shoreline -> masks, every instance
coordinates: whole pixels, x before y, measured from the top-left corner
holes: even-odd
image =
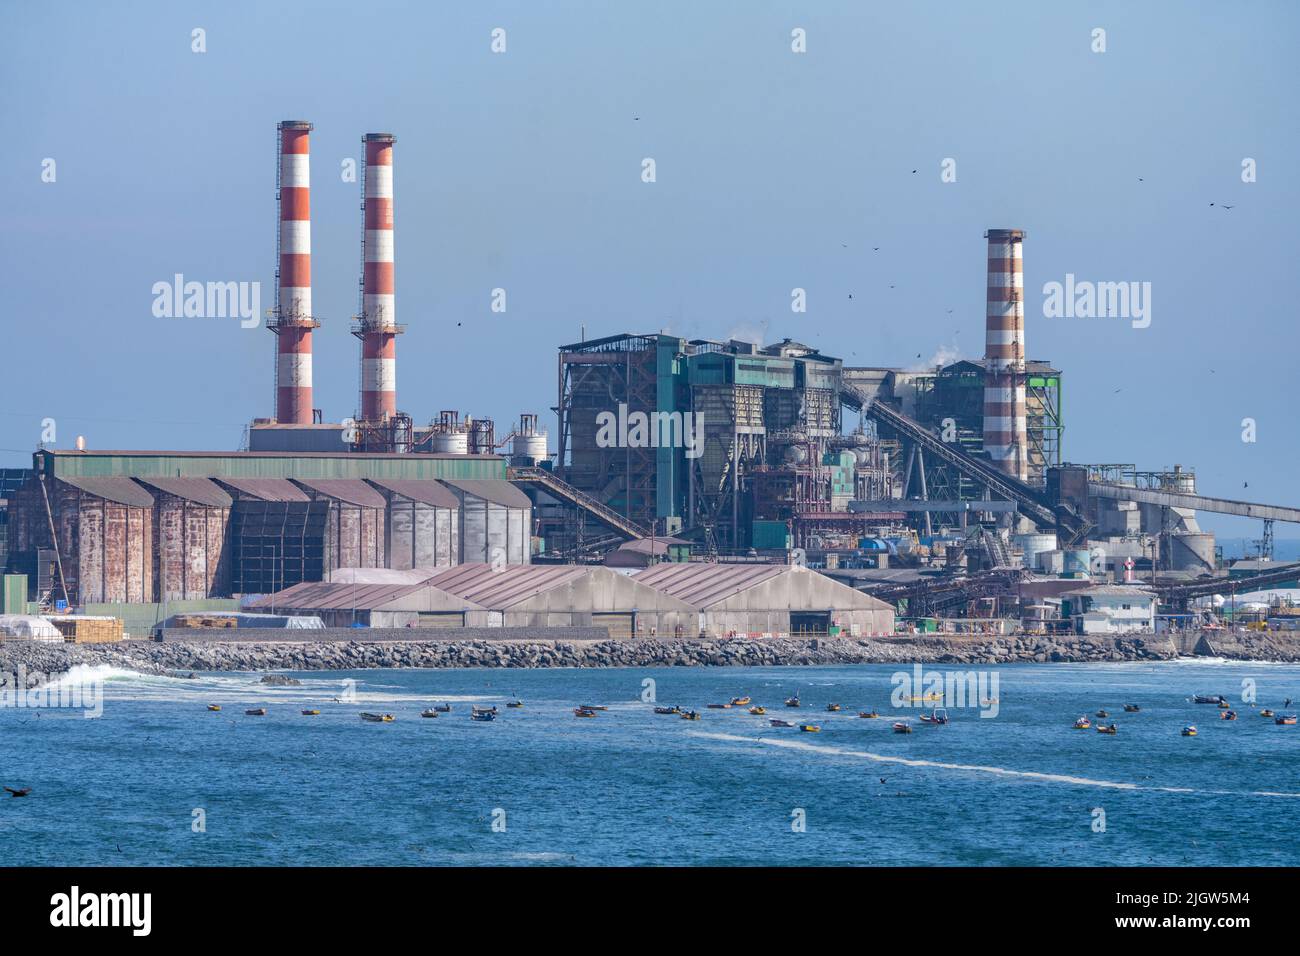
[[[27,684],[64,673],[76,665],[108,665],[147,674],[184,677],[193,672],[337,671],[382,668],[489,668],[737,666],[767,667],[866,664],[935,664],[988,666],[1027,663],[1159,662],[1200,656],[1275,663],[1300,663],[1300,635],[1252,634],[1217,635],[1213,644],[1163,635],[1069,637],[924,635],[867,639],[824,638],[576,640],[541,639],[507,640],[404,639],[399,641],[215,640],[124,641],[112,644],[0,643],[0,686],[10,686],[20,666],[28,675]]]

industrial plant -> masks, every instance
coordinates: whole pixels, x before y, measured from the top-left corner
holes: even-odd
[[[1202,495],[1192,468],[1146,471],[1134,463],[1071,463],[1066,457],[1061,363],[1028,357],[1024,317],[1024,230],[988,228],[984,356],[922,370],[850,365],[806,342],[685,339],[665,331],[619,332],[557,345],[556,390],[504,427],[464,406],[412,415],[398,403],[395,252],[395,135],[365,134],[359,299],[350,328],[332,328],[317,319],[312,300],[310,122],[277,125],[277,298],[268,319],[274,350],[273,397],[238,451],[36,449],[31,468],[1,472],[5,614],[70,612],[120,618],[132,636],[145,636],[172,614],[245,612],[314,617],[331,627],[605,627],[611,637],[786,635],[862,636],[933,630],[986,633],[1125,632],[1214,625],[1226,615],[1214,596],[1296,583],[1300,567],[1271,561],[1274,522],[1300,523],[1300,509]],[[313,341],[347,333],[359,340],[357,406],[331,422],[313,402]],[[1197,521],[1197,511],[1252,517],[1262,522],[1258,560],[1229,565]],[[1293,627],[1300,611],[1274,606],[1256,616],[1266,626]]]

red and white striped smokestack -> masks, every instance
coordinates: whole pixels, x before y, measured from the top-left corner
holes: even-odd
[[[362,312],[358,332],[362,342],[361,363],[361,420],[372,422],[390,418],[397,413],[395,338],[403,329],[396,324],[393,217],[393,173],[392,156],[395,137],[386,133],[370,133],[365,136],[363,273],[362,282]]]
[[[1017,229],[992,229],[985,233],[988,243],[984,420],[983,427],[983,447],[994,465],[1007,474],[1023,481],[1028,480],[1028,446],[1026,424],[1022,243],[1025,232]]]
[[[312,330],[320,324],[312,317],[311,268],[309,141],[312,124],[304,121],[284,121],[278,124],[279,138],[279,267],[275,313],[270,326],[277,336],[276,393],[276,420],[281,423],[310,424],[313,420],[312,371]]]

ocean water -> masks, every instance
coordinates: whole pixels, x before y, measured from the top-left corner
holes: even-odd
[[[0,834],[7,864],[334,865],[822,865],[1295,865],[1300,862],[1300,727],[1278,726],[1243,704],[1236,722],[1219,721],[1216,708],[1187,701],[1194,692],[1240,698],[1244,680],[1254,680],[1261,707],[1300,695],[1300,666],[1197,661],[1191,663],[998,666],[997,717],[980,718],[978,708],[950,708],[951,724],[894,735],[889,717],[916,717],[921,710],[890,708],[893,666],[538,670],[379,670],[296,673],[302,687],[265,688],[250,674],[204,674],[194,681],[81,669],[64,683],[104,676],[103,716],[87,720],[79,710],[0,707],[0,784],[33,789],[23,800],[0,794]],[[770,728],[767,718],[703,707],[745,693],[769,707],[769,715],[815,720],[822,733]],[[699,707],[700,722],[656,715],[641,697],[652,678],[658,703]],[[1075,717],[1110,709],[1118,737],[1071,729]],[[502,714],[494,723],[469,721],[471,702],[496,702]],[[421,720],[419,711],[433,701],[452,701],[453,713]],[[595,720],[576,719],[571,708],[580,703],[609,705]],[[393,712],[392,724],[363,723],[361,710]],[[355,681],[356,702],[334,703],[349,679]],[[780,704],[797,689],[805,706],[796,712]],[[860,720],[855,712],[875,706],[886,719]],[[265,705],[268,717],[246,717],[244,708]],[[1201,729],[1195,739],[1179,735],[1189,721]],[[526,701],[521,711],[503,708],[515,695]],[[1129,700],[1143,705],[1138,715],[1121,712]],[[318,718],[299,715],[309,705],[322,708]],[[830,701],[842,702],[843,713],[825,713]]]

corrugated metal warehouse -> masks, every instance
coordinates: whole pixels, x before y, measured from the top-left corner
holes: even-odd
[[[836,582],[822,574],[804,568],[778,565],[663,563],[633,575],[633,579],[698,609],[700,633],[710,636],[737,635],[776,635],[806,633],[827,633],[838,627],[846,637],[893,633],[895,613],[890,605]]]
[[[156,506],[153,546],[159,601],[203,599],[212,594],[230,593],[230,563],[226,543],[232,496],[207,478],[152,478],[141,481],[153,494]]]
[[[488,611],[488,626],[524,627],[569,626],[607,626],[611,637],[651,636],[694,636],[697,631],[697,615],[691,605],[602,566],[542,565],[495,567],[485,564],[468,564],[436,574],[425,583],[468,600]]]
[[[325,566],[327,570],[342,568],[385,568],[384,534],[386,498],[365,482],[358,479],[298,479],[296,483],[314,500],[328,502]]]
[[[300,584],[252,603],[249,608],[255,611],[318,616],[327,627],[347,627],[358,624],[377,628],[487,626],[489,613],[476,604],[426,583],[376,583],[310,582]]]
[[[409,479],[374,479],[370,483],[387,498],[385,536],[389,567],[395,569],[448,567],[459,563],[459,499],[452,491],[436,481]]]
[[[443,482],[458,498],[460,506],[460,563],[479,562],[517,564],[529,564],[531,553],[531,500],[507,480],[449,480]]]

